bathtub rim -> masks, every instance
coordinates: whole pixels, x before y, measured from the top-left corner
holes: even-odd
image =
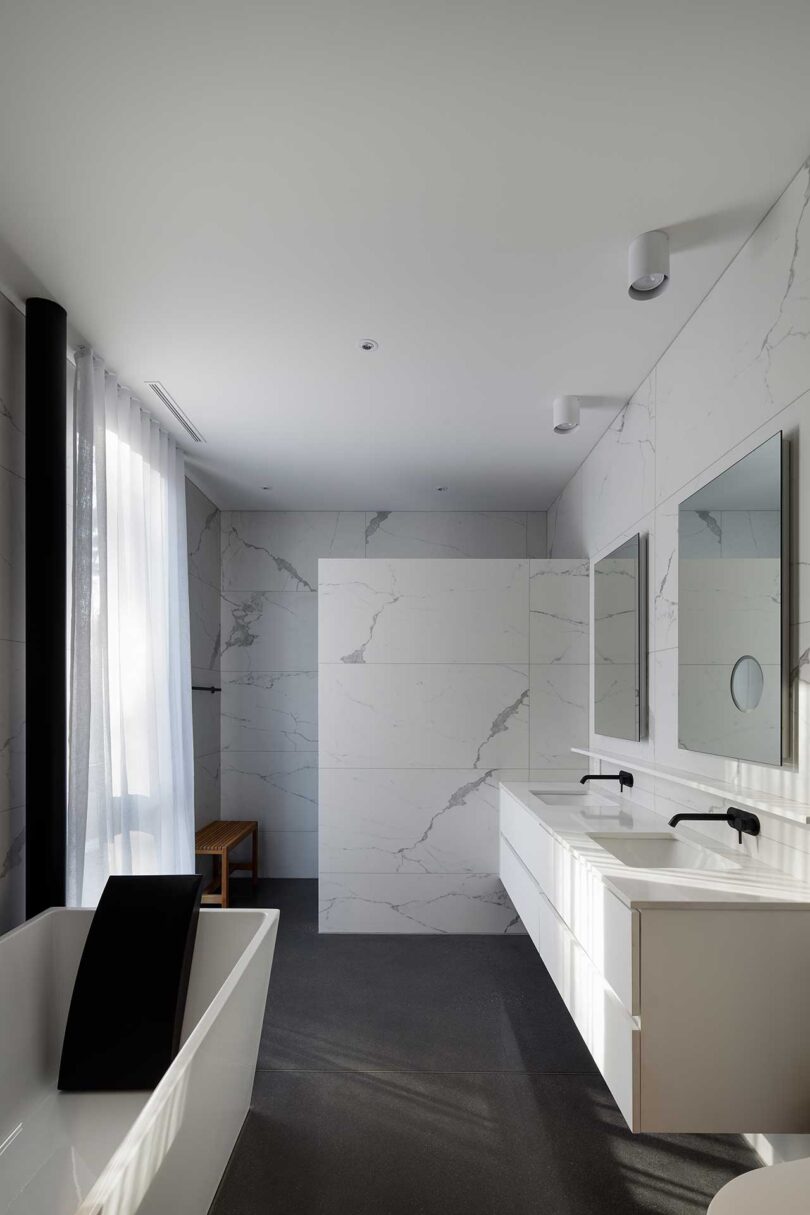
[[[267,937],[279,923],[279,910],[270,908],[203,909],[202,913],[232,917],[252,917],[257,921],[255,930],[193,1029],[125,1135],[116,1148],[82,1202],[75,1208],[75,1215],[100,1215],[109,1199],[124,1178],[133,1160],[148,1137],[162,1111],[167,1107],[180,1080],[190,1067],[199,1048]],[[56,916],[92,912],[94,908],[52,907],[14,928],[0,940],[22,932],[36,922]]]

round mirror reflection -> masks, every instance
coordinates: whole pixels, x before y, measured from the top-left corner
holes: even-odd
[[[749,655],[743,655],[735,664],[732,671],[730,683],[730,690],[732,699],[737,709],[742,712],[750,712],[756,709],[760,702],[764,686],[764,675],[760,663],[753,657]]]

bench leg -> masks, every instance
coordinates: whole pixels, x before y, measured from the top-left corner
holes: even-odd
[[[221,906],[226,909],[229,905],[229,869],[228,848],[221,850],[220,857],[221,879]]]
[[[251,867],[252,873],[252,883],[253,889],[256,889],[258,881],[258,826],[253,828],[252,837],[252,863]]]

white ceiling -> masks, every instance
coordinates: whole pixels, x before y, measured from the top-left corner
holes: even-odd
[[[195,477],[222,507],[518,509],[547,507],[810,151],[810,4],[805,0],[463,0],[72,0],[4,0],[0,14],[0,238],[68,311],[75,326],[161,417],[168,418],[142,381],[160,378],[208,440],[194,451]],[[673,243],[672,287],[655,302],[633,303],[624,290],[626,247],[630,237],[652,227],[667,227]],[[605,397],[571,436],[551,434],[551,401],[560,392]],[[23,294],[34,282],[9,255],[3,263],[7,283]],[[374,355],[357,349],[364,336],[380,342]]]

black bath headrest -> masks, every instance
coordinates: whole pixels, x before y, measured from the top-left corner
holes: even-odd
[[[109,877],[95,911],[77,973],[63,1042],[58,1088],[67,1091],[123,1091],[152,1089],[157,1085],[179,1048],[198,919],[203,878],[194,875]]]

